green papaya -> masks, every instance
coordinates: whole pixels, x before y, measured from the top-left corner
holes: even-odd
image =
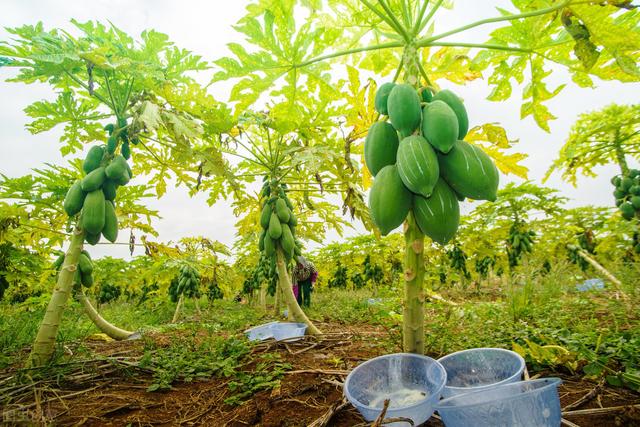
[[[93,272],[93,265],[90,259],[84,254],[80,254],[79,260],[78,262],[78,266],[82,274],[89,274]]]
[[[80,270],[78,268],[74,274],[73,284],[76,285],[80,285],[82,281],[81,274]]]
[[[77,180],[69,189],[66,195],[63,203],[63,207],[68,216],[73,216],[80,212],[84,203],[87,193],[82,190],[81,180]]]
[[[633,179],[629,177],[626,177],[622,178],[619,188],[623,191],[628,192],[633,185]]]
[[[83,249],[81,252],[83,254],[88,258],[91,260],[91,257],[88,251]]]
[[[109,241],[114,244],[117,239],[118,233],[118,222],[117,215],[115,209],[114,202],[105,199],[105,215],[104,226],[102,230],[102,235]]]
[[[99,189],[87,194],[84,202],[82,214],[82,226],[87,233],[94,234],[99,234],[101,233],[105,223],[105,200],[103,192]]]
[[[439,168],[437,156],[430,144],[421,136],[413,135],[403,139],[400,143],[397,153],[397,170],[405,186],[410,190],[425,197],[429,197],[439,177]]]
[[[128,165],[126,161],[122,155],[117,155],[105,169],[106,177],[113,181],[119,185],[125,185],[129,182],[130,178],[130,174],[128,172]]]
[[[113,124],[107,124],[106,126],[105,124],[104,130],[108,132],[109,136],[110,135],[114,132],[115,128],[115,125]]]
[[[625,200],[620,198],[617,198],[615,202],[616,207],[618,207],[623,203],[624,203]]]
[[[620,210],[622,214],[622,217],[627,220],[631,220],[634,216],[635,215],[635,211],[634,207],[631,202],[623,202],[619,207]]]
[[[620,184],[622,179],[620,176],[615,176],[611,178],[611,181],[612,185],[616,186],[617,188]]]
[[[100,240],[101,235],[100,233],[96,234],[85,232],[85,241],[91,245],[96,245]]]
[[[128,163],[128,162],[125,161],[125,164],[129,178],[130,179],[134,178],[133,177],[132,169],[131,168]]]
[[[365,162],[370,172],[374,176],[385,166],[396,163],[396,155],[399,145],[399,141],[397,133],[393,126],[387,122],[380,121],[373,124],[368,131],[364,146],[364,152]]]
[[[271,205],[267,202],[264,206],[262,210],[260,220],[260,224],[263,229],[268,229],[271,216],[272,212],[273,212],[272,209]]]
[[[284,198],[284,199],[287,206],[292,212],[294,208],[290,200],[286,195]]]
[[[288,223],[290,219],[291,213],[291,212],[287,206],[285,200],[282,198],[278,198],[275,203],[275,211],[281,223]]]
[[[110,135],[107,141],[106,149],[109,154],[113,155],[115,152],[117,147],[118,141],[117,137],[114,135]]]
[[[423,233],[439,244],[444,245],[454,237],[458,229],[460,216],[459,205],[456,194],[443,179],[439,179],[430,198],[426,198],[419,195],[414,195],[413,200],[413,211],[417,225]]]
[[[103,158],[104,154],[104,148],[101,146],[92,146],[89,150],[83,162],[82,168],[87,175],[99,167]]]
[[[282,232],[281,245],[285,253],[293,256],[295,245],[294,238],[290,229],[287,224],[282,224]]]
[[[104,194],[106,200],[113,201],[115,200],[117,193],[117,184],[113,181],[109,179],[106,179],[102,186],[102,190]]]
[[[428,103],[432,101],[433,97],[433,95],[430,88],[424,87],[419,89],[420,97],[423,102],[427,102]]]
[[[640,176],[640,170],[636,169],[630,169],[629,172],[628,176],[631,178],[635,178],[636,176]]]
[[[123,157],[127,160],[130,159],[131,155],[131,152],[129,142],[127,141],[128,142],[124,142],[121,147],[121,153]]]
[[[433,101],[440,100],[449,105],[457,117],[459,129],[458,130],[458,139],[462,139],[467,135],[469,124],[467,112],[461,99],[453,92],[445,89],[438,92],[433,96]]]
[[[291,212],[290,216],[289,225],[294,227],[297,226],[298,223],[297,218],[293,212]]]
[[[91,172],[83,178],[81,185],[82,185],[82,190],[88,193],[96,190],[100,188],[103,184],[106,179],[105,168],[103,167],[99,167]]]
[[[301,248],[297,245],[294,248],[294,255],[297,256],[301,256],[302,254]]]
[[[629,192],[631,195],[640,196],[640,185],[633,185],[629,190]]]
[[[614,190],[613,194],[616,199],[621,199],[625,197],[627,193],[626,192],[619,189],[615,189],[617,190]]]
[[[275,243],[273,239],[268,234],[265,236],[264,243],[264,251],[267,256],[271,256],[275,254]]]
[[[272,239],[276,240],[280,238],[282,234],[282,227],[279,219],[276,213],[274,211],[271,215],[268,230],[269,235]]]
[[[458,139],[458,122],[455,112],[444,102],[439,100],[435,100],[423,108],[422,130],[422,134],[433,147],[442,153],[448,153]]]
[[[262,230],[262,231],[259,238],[259,250],[261,253],[264,249],[265,243],[266,230]]]
[[[65,254],[64,253],[60,255],[56,258],[56,259],[52,265],[52,267],[56,270],[60,270],[60,269],[62,266],[65,258]]]
[[[396,85],[392,82],[388,82],[381,85],[378,89],[375,96],[374,105],[376,111],[383,115],[388,115],[388,107],[387,109],[388,98],[391,91]]]
[[[404,185],[399,175],[396,165],[389,165],[381,169],[375,179],[370,190],[369,199],[369,207],[373,221],[380,230],[382,235],[386,235],[394,229],[401,225],[405,219],[410,209],[412,201],[412,194]]]
[[[640,196],[634,196],[630,198],[630,202],[636,210],[640,210]]]
[[[419,126],[421,118],[421,112],[420,99],[415,89],[410,84],[398,84],[390,91],[388,99],[388,113],[391,123],[396,130],[398,130],[403,137],[410,135]]]
[[[117,125],[119,129],[125,128],[128,124],[127,119],[122,117],[118,118],[117,119]]]
[[[484,200],[495,201],[499,182],[499,172],[491,159],[481,148],[463,141],[457,141],[448,154],[437,154],[440,168],[440,174],[453,190],[462,196],[476,200]]]

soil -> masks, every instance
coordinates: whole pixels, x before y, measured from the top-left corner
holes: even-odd
[[[368,325],[321,324],[321,328],[327,333],[322,340],[311,337],[292,343],[267,342],[257,346],[254,352],[275,352],[293,368],[282,378],[279,388],[258,392],[243,404],[234,406],[225,404],[224,400],[229,396],[228,379],[223,378],[197,382],[175,384],[172,390],[165,392],[146,392],[151,376],[143,374],[126,375],[121,371],[102,367],[104,373],[86,383],[80,381],[58,384],[56,388],[34,386],[29,398],[20,401],[21,407],[0,408],[6,425],[44,425],[131,426],[146,425],[173,426],[177,425],[232,426],[306,426],[313,425],[342,426],[369,425],[350,404],[342,404],[342,383],[348,371],[363,361],[382,354],[398,351],[389,343],[394,341],[384,329]],[[640,426],[640,407],[631,405],[640,405],[640,394],[627,390],[603,385],[593,397],[573,410],[620,407],[600,414],[566,415],[565,419],[578,426]],[[579,377],[549,372],[537,372],[535,376],[559,376],[564,380],[559,389],[562,407],[573,403],[594,390],[597,384]],[[140,341],[91,343],[92,350],[103,355],[137,354],[141,351]],[[327,425],[316,421],[329,412],[333,413]],[[170,341],[166,335],[154,335],[154,339],[160,344]],[[440,421],[432,417],[424,426],[443,426]]]

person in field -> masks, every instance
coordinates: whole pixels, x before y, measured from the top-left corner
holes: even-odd
[[[302,256],[298,256],[296,265],[293,272],[294,282],[294,293],[297,286],[297,292],[296,296],[298,304],[302,307],[310,307],[311,292],[314,284],[318,276],[318,273],[313,263]]]

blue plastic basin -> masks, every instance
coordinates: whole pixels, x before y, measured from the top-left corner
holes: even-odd
[[[260,325],[256,326],[246,330],[245,333],[250,341],[266,340],[273,337],[273,333],[270,327],[278,322],[270,322]]]
[[[382,411],[385,399],[390,399],[390,403],[385,418],[402,417],[410,418],[416,426],[425,422],[434,412],[433,405],[440,399],[442,390],[446,381],[446,373],[443,367],[435,360],[429,357],[415,354],[397,353],[378,357],[367,361],[356,367],[347,377],[344,384],[344,392],[347,399],[361,414],[368,421],[374,421]],[[408,426],[410,423],[401,422],[384,425],[395,426]]]
[[[446,427],[559,427],[561,423],[561,410],[557,387],[562,381],[556,377],[500,385],[489,389],[457,395],[440,401],[435,407]]]
[[[278,341],[284,340],[293,341],[299,339],[305,335],[306,330],[307,326],[305,323],[283,322],[275,322],[270,328],[274,338]]]
[[[518,354],[512,351],[498,348],[474,348],[453,353],[438,359],[447,372],[447,382],[442,394],[444,398],[463,393],[486,389],[498,385],[520,381],[525,365],[524,359]]]

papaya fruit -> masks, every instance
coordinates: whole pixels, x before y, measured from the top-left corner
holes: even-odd
[[[421,136],[416,135],[412,135],[403,139],[400,143],[397,153],[397,168],[401,179],[405,186],[411,191],[425,197],[429,197],[439,178],[439,168],[437,156],[434,150],[428,142]]]
[[[87,233],[94,234],[99,234],[101,233],[105,223],[105,200],[103,192],[99,189],[87,194],[84,202],[82,214],[82,226]]]
[[[620,176],[615,176],[611,178],[611,184],[617,187],[619,186],[622,179]]]
[[[77,269],[74,275],[73,282],[74,285],[80,285],[82,281],[81,274],[79,269]]]
[[[93,272],[93,265],[90,259],[84,254],[80,254],[79,260],[78,262],[78,266],[81,272],[85,274],[89,274]]]
[[[629,190],[633,185],[633,179],[629,177],[626,177],[622,178],[619,188],[623,191],[626,192],[630,191]]]
[[[132,170],[129,164],[125,160],[125,164],[127,172],[129,177],[129,180],[133,178],[133,175]]]
[[[388,165],[381,169],[375,179],[370,190],[369,199],[369,207],[373,221],[384,236],[394,229],[401,225],[405,219],[411,207],[412,199],[412,193],[405,187],[399,174],[396,165]]]
[[[125,128],[128,124],[127,119],[122,117],[118,117],[120,118],[117,118],[117,125],[119,129]]]
[[[113,201],[115,200],[117,193],[117,184],[113,181],[109,179],[106,179],[103,184],[102,186],[102,190],[104,194],[106,200]]]
[[[259,250],[261,253],[264,249],[265,239],[266,234],[266,230],[262,230],[262,231],[259,238]]]
[[[625,197],[627,193],[626,192],[619,189],[616,189],[613,193],[614,197],[617,199],[621,199]]]
[[[423,108],[422,130],[422,134],[433,147],[442,153],[448,153],[458,139],[458,121],[455,113],[446,103],[440,100],[435,100]]]
[[[431,102],[433,98],[433,95],[430,88],[424,87],[419,89],[420,97],[423,102]]]
[[[383,115],[388,115],[388,111],[387,104],[389,95],[391,91],[396,85],[392,82],[388,82],[381,85],[378,89],[375,96],[374,103],[374,107],[376,111]]]
[[[292,212],[294,210],[292,203],[288,197],[286,196],[285,195],[284,199],[287,206]]]
[[[469,124],[467,112],[461,99],[456,94],[449,90],[445,89],[438,92],[433,96],[433,101],[440,100],[446,103],[454,112],[457,118],[459,128],[458,133],[458,138],[462,139],[467,135]]]
[[[126,185],[129,181],[131,177],[128,171],[128,165],[126,161],[122,155],[117,155],[105,169],[106,177],[113,181],[119,185]]]
[[[131,155],[131,152],[129,142],[127,141],[128,142],[124,142],[121,147],[121,153],[123,157],[127,160],[130,159]]]
[[[640,210],[640,196],[634,196],[630,198],[630,202],[636,210]]]
[[[92,146],[89,150],[83,162],[82,168],[85,173],[88,174],[99,167],[103,158],[104,154],[104,148],[101,146]]]
[[[88,251],[83,249],[81,252],[83,254],[88,258],[91,260],[91,257]]]
[[[491,159],[481,148],[463,141],[457,141],[448,154],[437,153],[440,170],[440,174],[453,190],[460,195],[471,199],[495,201],[499,182],[499,172]]]
[[[107,124],[106,126],[105,124],[104,130],[108,132],[109,136],[110,135],[114,132],[115,128],[115,125],[113,124]]]
[[[60,269],[62,266],[65,258],[65,254],[64,253],[60,255],[56,258],[56,259],[52,265],[52,267],[56,270],[60,270]]]
[[[96,234],[85,232],[85,241],[91,245],[96,245],[100,240],[101,235],[100,233]]]
[[[615,202],[616,207],[618,207],[623,203],[624,203],[625,200],[620,198],[617,198]]]
[[[365,162],[372,176],[376,176],[379,170],[385,166],[395,164],[399,141],[397,133],[393,126],[387,122],[380,121],[375,123],[370,127],[365,140],[364,151]]]
[[[630,169],[628,175],[631,178],[635,178],[636,176],[640,176],[640,170],[636,169]]]
[[[82,190],[81,180],[77,180],[69,189],[66,195],[63,203],[63,207],[68,216],[73,216],[80,212],[83,206],[85,198],[87,193]]]
[[[260,220],[260,224],[263,229],[268,229],[271,216],[272,212],[272,208],[270,204],[267,202],[264,206],[262,210]]]
[[[115,209],[114,203],[109,200],[105,200],[105,213],[104,226],[102,230],[102,235],[109,241],[114,244],[117,239],[118,233],[118,221]]]
[[[415,89],[410,84],[398,84],[392,88],[389,94],[387,105],[389,118],[394,128],[404,137],[410,135],[419,126],[421,118],[421,112],[420,99]]]
[[[267,256],[271,256],[275,254],[275,244],[274,240],[270,237],[268,233],[267,233],[264,240],[264,251]]]
[[[271,215],[268,230],[269,235],[272,239],[276,240],[280,238],[282,234],[282,227],[279,219],[276,213],[274,211]]]
[[[294,255],[297,256],[301,256],[302,254],[302,252],[300,246],[296,245],[294,248]]]
[[[297,218],[293,212],[291,212],[290,217],[288,224],[293,227],[295,227],[297,224],[298,223]]]
[[[622,214],[622,217],[627,220],[631,220],[634,216],[635,214],[635,210],[631,202],[623,202],[619,207],[620,210]]]
[[[413,198],[413,211],[417,225],[423,233],[439,244],[444,245],[450,241],[455,235],[458,229],[460,217],[459,204],[455,193],[443,179],[439,179],[434,188],[432,195],[428,198],[416,194]]]
[[[289,255],[289,256],[293,256],[294,253],[295,243],[293,235],[288,225],[286,224],[282,224],[282,230],[281,245],[285,253]]]
[[[81,185],[82,185],[82,190],[88,193],[96,190],[102,187],[103,184],[106,179],[105,168],[103,167],[99,167],[91,172],[83,178]]]
[[[275,203],[275,211],[281,223],[288,223],[290,219],[291,213],[291,212],[287,206],[285,200],[282,198],[278,198]]]
[[[631,195],[640,196],[640,185],[633,185],[629,190],[629,192]]]
[[[107,141],[106,149],[109,154],[113,155],[115,152],[117,147],[118,141],[117,137],[114,135],[110,135]]]

